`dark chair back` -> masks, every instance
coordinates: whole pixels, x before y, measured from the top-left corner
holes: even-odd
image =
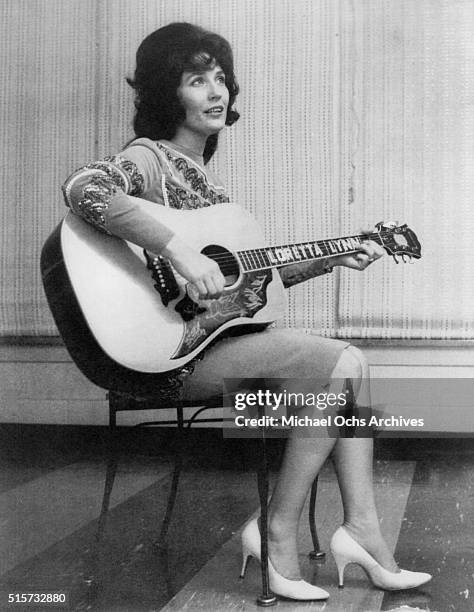
[[[145,373],[129,369],[115,362],[101,348],[88,326],[70,280],[63,255],[61,243],[62,221],[47,239],[42,249],[40,264],[43,284],[48,303],[57,327],[64,343],[71,357],[79,369],[91,382],[107,390],[125,393],[140,397],[156,395],[158,389],[168,381],[168,375]],[[120,334],[119,328],[116,334]]]

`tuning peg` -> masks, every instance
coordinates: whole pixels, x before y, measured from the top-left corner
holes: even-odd
[[[399,262],[396,255],[394,253],[392,256],[396,264],[400,263]]]
[[[398,223],[398,222],[391,221],[383,224],[387,229],[393,229],[397,227]]]
[[[404,253],[401,255],[403,263],[407,263],[407,255]]]

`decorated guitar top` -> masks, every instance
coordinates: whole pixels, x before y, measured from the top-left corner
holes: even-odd
[[[262,246],[263,238],[257,222],[238,205],[226,204],[193,210],[160,209],[158,219],[192,246],[217,262],[226,279],[225,291],[218,299],[200,300],[188,290],[188,284],[165,258],[144,251],[135,245],[111,236],[104,235],[71,213],[66,216],[61,226],[61,249],[71,285],[88,326],[103,351],[120,365],[141,372],[165,372],[185,365],[221,334],[231,328],[243,326],[260,328],[283,316],[286,305],[286,294],[277,268],[291,264],[357,252],[363,240],[371,239],[383,246],[390,255],[404,259],[421,258],[420,244],[414,232],[406,226],[378,223],[374,233],[277,246]]]

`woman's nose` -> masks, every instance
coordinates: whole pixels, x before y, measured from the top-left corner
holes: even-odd
[[[210,84],[208,93],[209,97],[209,99],[215,100],[220,98],[222,94],[219,90],[217,85],[215,84]]]

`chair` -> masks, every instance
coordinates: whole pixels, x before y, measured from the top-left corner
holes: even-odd
[[[110,445],[111,451],[107,467],[102,505],[96,539],[98,544],[102,537],[118,460],[116,444],[117,424],[117,413],[121,411],[175,408],[177,418],[171,421],[147,422],[139,423],[138,428],[154,425],[177,425],[179,442],[173,474],[170,494],[160,533],[160,542],[165,540],[174,505],[183,458],[183,434],[185,426],[191,427],[194,422],[214,422],[224,420],[220,418],[197,418],[206,409],[222,406],[222,396],[211,398],[188,419],[184,419],[184,407],[195,407],[195,403],[171,402],[167,400],[165,405],[159,395],[161,378],[159,374],[140,373],[122,366],[111,359],[100,347],[86,323],[69,278],[61,247],[61,222],[46,241],[42,249],[40,266],[44,288],[51,311],[59,332],[70,355],[78,368],[90,381],[108,392]],[[258,468],[258,488],[261,510],[262,547],[261,551],[262,591],[256,602],[262,606],[275,605],[276,599],[269,589],[267,535],[267,505],[269,486],[267,451],[265,429],[261,428],[260,433],[261,457]],[[316,478],[311,489],[309,519],[314,550],[309,555],[314,559],[324,559],[325,553],[320,550],[315,521],[315,507],[318,479]]]

